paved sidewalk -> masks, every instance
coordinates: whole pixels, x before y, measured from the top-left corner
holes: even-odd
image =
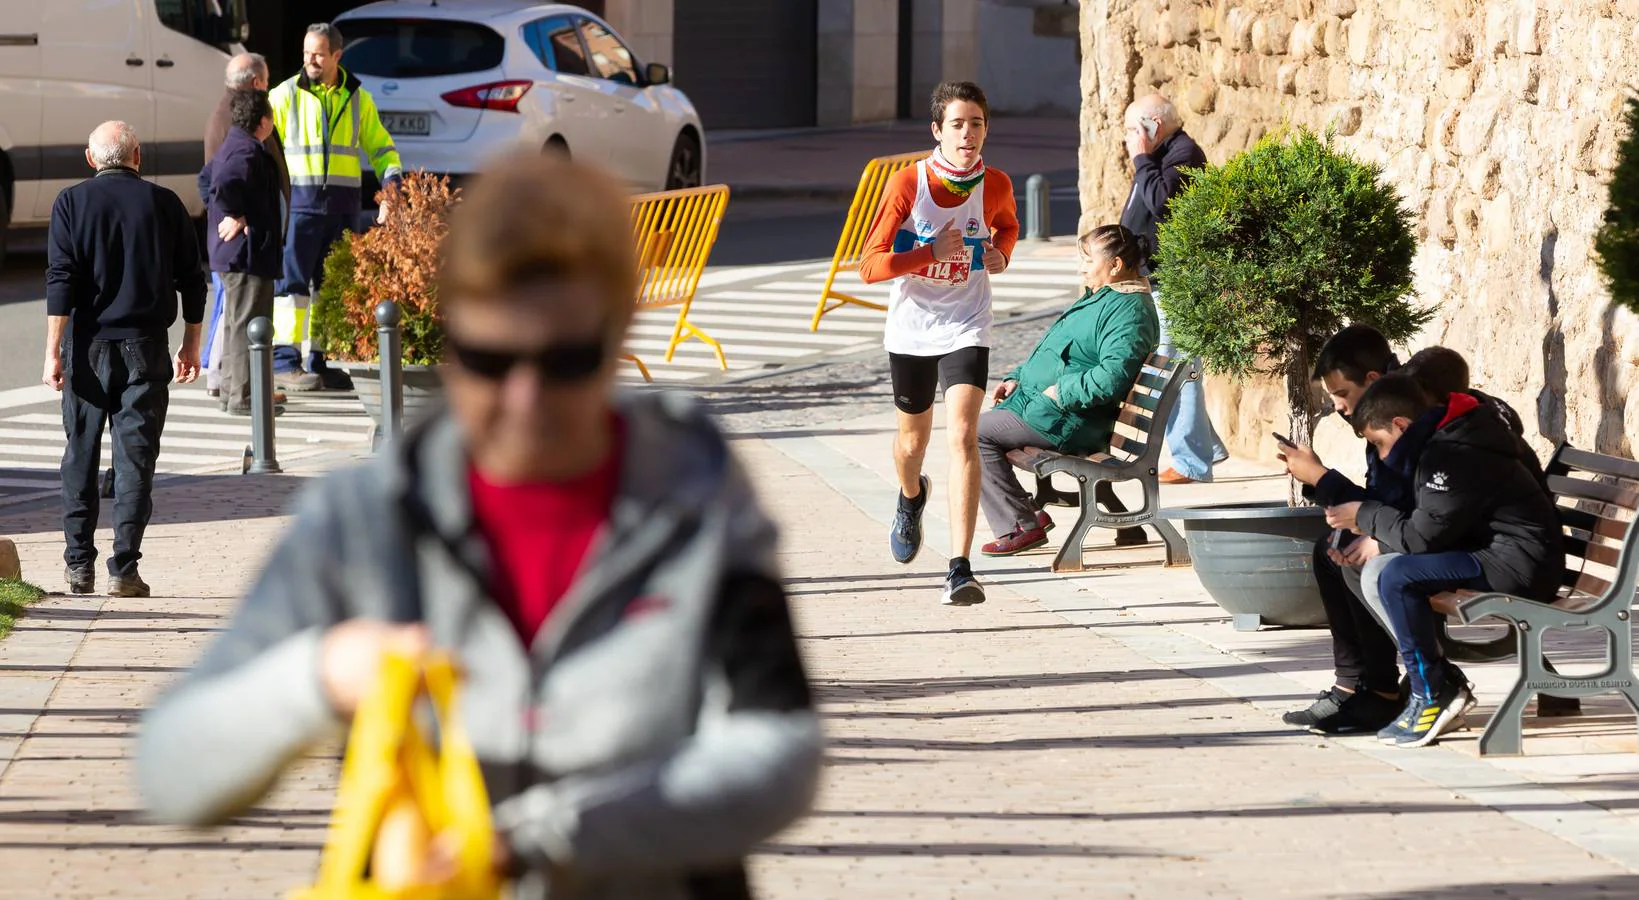
[[[894,566],[882,545],[893,493],[886,476],[890,413],[734,440],[785,531],[784,558],[800,631],[831,738],[825,784],[814,816],[774,840],[753,863],[763,897],[1542,897],[1615,897],[1639,893],[1639,831],[1628,819],[1639,807],[1632,720],[1563,726],[1615,753],[1531,757],[1505,764],[1473,759],[1470,734],[1425,751],[1394,753],[1367,741],[1324,741],[1281,726],[1277,715],[1326,683],[1322,632],[1289,630],[1237,636],[1188,571],[1159,569],[1155,547],[1099,558],[1128,564],[1071,579],[1047,573],[1044,553],[980,565],[992,597],[983,607],[947,610],[935,600],[944,540],[942,475],[923,557],[910,567]],[[0,898],[273,897],[311,875],[333,788],[334,762],[322,753],[307,761],[256,813],[225,832],[198,834],[144,825],[137,821],[125,755],[140,706],[200,651],[284,523],[281,510],[310,469],[286,477],[179,477],[162,486],[144,572],[168,598],[135,601],[75,597],[48,601],[0,645]],[[27,575],[55,587],[61,545],[51,508],[17,508],[0,517],[0,531],[18,538]],[[1253,465],[1225,469],[1240,481],[1179,491],[1213,499],[1283,490]],[[1529,736],[1527,751],[1543,754],[1559,739]],[[928,471],[943,472],[937,449]]]

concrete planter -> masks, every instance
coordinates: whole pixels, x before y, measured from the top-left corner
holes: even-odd
[[[436,366],[424,365],[406,365],[401,368],[403,381],[403,424],[407,428],[429,415],[444,403],[444,388]],[[382,399],[379,363],[330,362],[331,366],[348,372],[352,379],[357,396],[379,431],[382,423]]]
[[[1254,631],[1265,625],[1296,627],[1322,627],[1328,622],[1311,569],[1314,544],[1329,530],[1319,507],[1290,507],[1281,502],[1256,502],[1162,510],[1161,517],[1182,522],[1197,576],[1211,598],[1232,616],[1237,631]]]

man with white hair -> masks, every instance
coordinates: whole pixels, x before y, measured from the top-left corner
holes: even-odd
[[[54,202],[48,239],[47,300],[48,332],[42,381],[60,392],[67,440],[61,467],[67,585],[71,593],[86,594],[94,591],[101,447],[104,425],[112,424],[114,477],[114,553],[108,561],[110,597],[147,597],[150,589],[139,576],[140,544],[152,512],[152,484],[167,410],[169,381],[190,382],[197,378],[205,286],[194,228],[183,202],[171,191],[141,178],[138,137],[127,123],[110,120],[91,133],[85,156],[96,176],[62,191]],[[168,352],[168,333],[179,312],[179,295],[185,335],[173,361]]]
[[[1164,272],[1158,272],[1155,256],[1159,226],[1166,220],[1169,200],[1183,189],[1188,179],[1183,169],[1206,166],[1208,160],[1200,147],[1184,130],[1182,120],[1174,104],[1161,94],[1151,94],[1135,100],[1125,112],[1125,146],[1134,166],[1133,184],[1119,223],[1146,242],[1146,270],[1152,282],[1161,329],[1159,352],[1170,357],[1173,351],[1165,317],[1159,303],[1164,287]],[[1157,476],[1164,485],[1212,481],[1212,466],[1228,456],[1208,416],[1199,380],[1185,382],[1165,428],[1165,437],[1172,465]]]
[[[201,200],[208,206],[212,200],[207,168],[231,130],[230,103],[235,93],[242,91],[267,91],[269,87],[269,71],[265,57],[256,53],[241,53],[231,58],[226,66],[224,95],[205,125],[204,144],[206,168],[201,171],[199,178]],[[214,395],[219,391],[221,364],[225,343],[220,334],[226,296],[222,280],[213,272],[210,301],[205,331],[204,360],[208,390]],[[279,177],[282,196],[281,215],[287,218],[290,198],[290,180],[280,137],[276,129],[262,144],[271,155]],[[275,397],[276,402],[283,402],[282,397]]]

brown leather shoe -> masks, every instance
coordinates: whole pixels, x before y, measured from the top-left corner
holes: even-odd
[[[1173,485],[1183,485],[1196,483],[1195,480],[1178,472],[1174,468],[1168,467],[1158,474],[1158,482],[1162,484]]]
[[[987,556],[1009,556],[1045,545],[1048,540],[1045,530],[1040,528],[1016,531],[981,546],[981,553]]]

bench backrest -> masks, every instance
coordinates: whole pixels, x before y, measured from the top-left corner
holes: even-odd
[[[1636,584],[1636,563],[1632,539],[1639,535],[1633,527],[1639,512],[1639,461],[1586,451],[1562,443],[1555,451],[1546,468],[1548,485],[1564,528],[1566,559],[1561,585],[1566,598],[1632,597]]]
[[[1185,381],[1199,377],[1198,366],[1193,360],[1182,358],[1169,358],[1158,353],[1153,353],[1146,358],[1131,389],[1122,403],[1111,443],[1110,454],[1125,463],[1158,462],[1166,423]]]

